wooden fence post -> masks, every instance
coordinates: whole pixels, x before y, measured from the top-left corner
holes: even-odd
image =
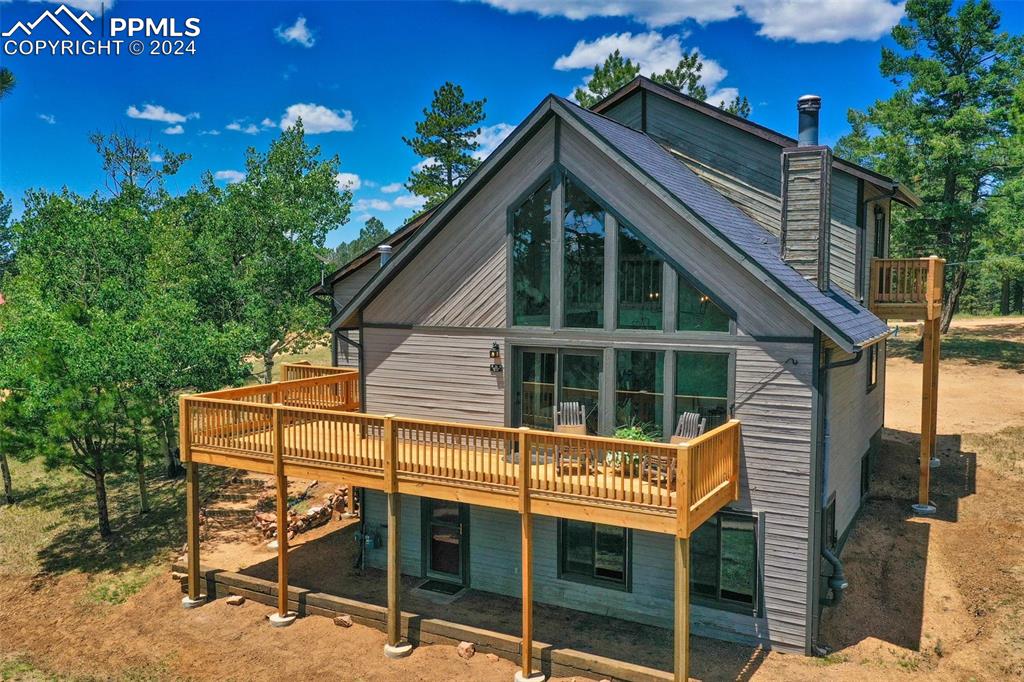
[[[397,436],[393,423],[394,415],[385,415],[382,431],[384,466],[384,489],[387,499],[387,640],[383,651],[388,658],[400,658],[410,655],[413,646],[401,638],[400,577],[400,525],[401,503],[397,479]]]
[[[674,548],[675,562],[674,581],[674,679],[678,682],[688,681],[689,665],[690,602],[689,592],[690,578],[689,535],[690,485],[690,451],[688,443],[679,444],[677,456],[677,527]]]
[[[198,464],[192,461],[191,452],[191,416],[186,396],[179,396],[179,439],[180,457],[185,469],[186,479],[186,519],[187,541],[187,584],[188,594],[182,600],[183,607],[188,609],[197,607],[205,603],[207,596],[201,592],[200,559],[199,554],[200,532],[199,517],[200,515],[198,481]]]
[[[532,517],[530,506],[531,462],[532,458],[529,445],[529,428],[520,426],[518,433],[519,470],[518,474],[519,492],[519,508],[521,524],[521,597],[522,619],[521,670],[515,674],[515,682],[539,682],[546,679],[542,672],[533,673],[532,662],[533,627],[532,566]]]
[[[278,611],[269,618],[272,625],[276,627],[289,626],[295,619],[297,614],[288,610],[288,492],[283,460],[284,436],[281,408],[272,407],[273,452],[276,486],[277,537],[278,561]]]

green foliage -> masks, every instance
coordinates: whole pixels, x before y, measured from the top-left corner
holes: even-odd
[[[653,442],[661,441],[661,433],[654,424],[646,423],[631,419],[628,423],[617,428],[614,435],[615,438],[634,441]]]
[[[619,50],[614,50],[602,64],[595,66],[593,73],[585,87],[578,87],[574,92],[573,98],[583,107],[590,108],[620,88],[627,84],[640,74],[642,68],[628,58],[624,58]],[[698,99],[705,100],[708,95],[706,87],[699,82],[703,66],[699,53],[695,50],[681,59],[677,66],[660,74],[652,73],[648,76],[654,81],[672,88]],[[729,112],[747,118],[750,114],[750,104],[746,97],[737,97],[730,102],[720,102],[715,105]]]
[[[588,108],[592,107],[609,95],[635,78],[640,72],[640,67],[632,62],[629,58],[623,58],[619,50],[616,50],[607,57],[603,63],[594,67],[594,71],[585,88],[579,86],[574,93],[574,99],[583,107]]]
[[[335,249],[331,256],[332,261],[339,267],[343,266],[385,240],[391,233],[385,227],[382,221],[375,217],[370,217],[360,230],[358,237],[349,242],[342,242]]]
[[[13,236],[10,225],[10,218],[12,211],[12,205],[10,200],[0,190],[0,291],[2,291],[2,285],[4,274],[8,271],[12,269],[14,261]]]
[[[11,90],[13,90],[16,84],[16,80],[12,71],[6,67],[0,67],[0,99],[9,94]]]
[[[487,99],[467,101],[461,86],[446,81],[434,94],[430,107],[423,110],[424,119],[415,124],[416,137],[402,139],[426,162],[422,168],[413,171],[406,184],[408,191],[427,199],[426,207],[431,208],[441,203],[464,181],[480,162],[472,154],[480,147],[476,139],[480,132],[479,124],[485,119],[484,108]]]
[[[999,193],[1005,180],[1021,172],[1006,148],[1011,136],[1011,103],[1022,74],[1022,38],[1000,31],[1000,16],[987,0],[965,2],[951,13],[952,0],[909,0],[906,5],[907,20],[893,29],[892,36],[898,49],[883,47],[880,74],[898,86],[890,99],[876,101],[866,112],[849,111],[850,133],[837,144],[838,153],[910,184],[925,201],[921,210],[895,213],[892,224],[894,253],[903,256],[937,254],[957,264],[975,257],[994,229],[991,198]],[[969,268],[948,267],[943,327],[947,328],[968,279]]]
[[[162,161],[159,165],[152,161],[153,155],[149,146],[142,143],[134,137],[116,133],[105,135],[98,132],[90,134],[89,139],[102,159],[102,167],[106,175],[107,189],[114,194],[119,194],[129,188],[148,190],[153,183],[161,183],[165,178],[176,174],[183,164],[190,159],[190,155],[183,153],[175,153],[163,146],[158,147]]]

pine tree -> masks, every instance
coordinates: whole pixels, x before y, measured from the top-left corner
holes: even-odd
[[[476,139],[480,132],[479,124],[485,119],[484,108],[487,99],[467,101],[461,86],[446,81],[435,93],[430,107],[423,110],[424,119],[415,124],[416,137],[403,139],[424,162],[418,170],[414,170],[407,181],[406,188],[411,192],[426,199],[426,207],[430,208],[444,201],[469,175],[481,162],[472,155],[480,147]]]
[[[352,260],[383,241],[391,234],[379,218],[371,216],[366,221],[357,238],[349,242],[342,242],[335,248],[332,259],[340,268]]]
[[[607,57],[603,63],[594,67],[593,73],[585,89],[580,87],[575,90],[574,97],[581,107],[590,108],[609,95],[635,78],[640,73],[640,67],[632,62],[629,58],[623,58],[619,50],[616,50]]]
[[[847,116],[853,131],[839,141],[836,151],[888,175],[909,181],[924,201],[918,211],[896,213],[892,222],[894,252],[907,256],[940,255],[952,264],[969,261],[993,229],[991,197],[1015,171],[1007,161],[1006,140],[1012,135],[1009,113],[1015,86],[1020,82],[1023,65],[1024,38],[1000,31],[1000,15],[987,0],[968,0],[951,13],[952,0],[907,0],[906,21],[891,31],[898,49],[882,48],[881,75],[898,86],[890,99],[876,101],[866,112],[851,110]],[[948,267],[941,329],[947,330],[972,270],[962,266]]]

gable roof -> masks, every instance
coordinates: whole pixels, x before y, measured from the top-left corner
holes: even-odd
[[[555,115],[587,137],[627,171],[640,176],[643,184],[686,220],[788,303],[801,315],[846,351],[854,352],[888,335],[887,325],[843,292],[837,290],[821,291],[781,259],[778,239],[754,221],[647,135],[553,95],[549,95],[473,174],[431,215],[405,248],[371,278],[364,288],[330,321],[333,328],[348,320],[369,303],[443,226],[448,216],[459,209],[547,119]]]
[[[675,89],[655,82],[645,76],[639,76],[593,106],[592,111],[602,114],[637,91],[648,91],[706,115],[759,138],[775,144],[782,148],[797,146],[798,140],[739,116],[726,111],[721,108],[685,94]],[[890,194],[897,201],[911,207],[917,207],[922,204],[921,199],[914,193],[893,179],[857,164],[834,156],[833,166],[837,169],[860,178]]]

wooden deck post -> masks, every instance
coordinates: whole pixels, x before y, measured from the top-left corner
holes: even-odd
[[[676,492],[677,524],[674,552],[674,679],[678,682],[685,682],[689,679],[690,589],[689,519],[690,501],[690,456],[688,443],[679,445],[677,456],[677,488]]]
[[[277,627],[289,626],[295,619],[297,614],[288,610],[288,492],[283,460],[283,426],[281,410],[274,406],[272,411],[273,450],[276,490],[277,537],[278,561],[278,612],[270,616],[270,623]]]
[[[546,675],[532,670],[533,621],[532,571],[532,518],[530,508],[531,455],[528,442],[529,428],[520,426],[518,437],[519,467],[518,475],[519,493],[519,508],[521,524],[521,597],[522,619],[521,669],[515,673],[515,682],[542,682]]]
[[[922,388],[921,428],[919,459],[919,479],[918,502],[913,507],[914,512],[921,515],[935,514],[936,508],[931,503],[929,494],[931,459],[934,453],[937,427],[937,389],[940,327],[941,318],[936,316],[923,322],[923,365]]]
[[[401,630],[400,581],[400,526],[401,502],[397,482],[397,436],[393,423],[394,415],[385,415],[382,433],[382,439],[384,451],[384,489],[387,499],[387,616],[386,630],[387,640],[384,649],[385,655],[389,658],[400,658],[410,655],[412,648],[411,644],[402,640]]]
[[[201,592],[200,560],[199,555],[200,530],[199,523],[200,510],[199,506],[198,473],[198,464],[192,461],[190,446],[190,416],[185,396],[180,396],[179,401],[179,439],[180,455],[185,469],[186,479],[186,505],[188,594],[182,600],[183,608],[194,608],[206,602],[206,595]]]

